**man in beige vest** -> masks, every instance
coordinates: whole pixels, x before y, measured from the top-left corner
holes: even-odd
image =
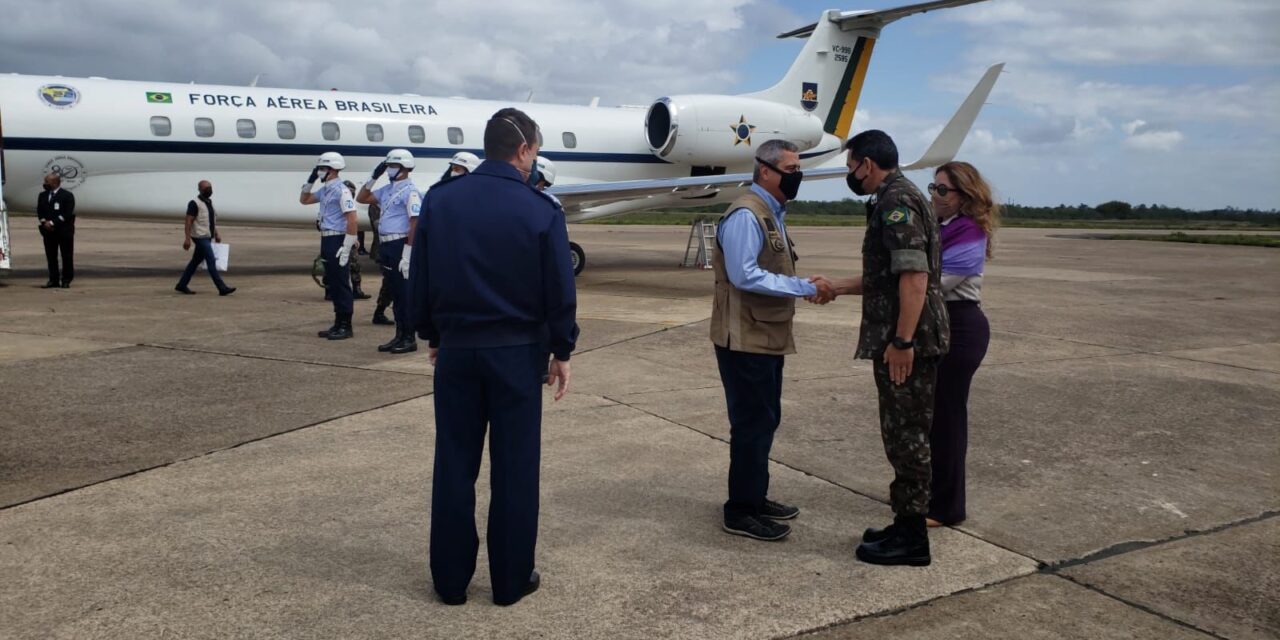
[[[207,270],[221,296],[231,295],[237,288],[227,286],[222,280],[217,270],[215,257],[212,247],[213,242],[222,242],[216,224],[216,213],[211,199],[213,191],[210,181],[203,180],[198,183],[199,196],[188,203],[184,228],[183,250],[190,250],[194,243],[195,251],[174,290],[184,294],[195,294],[188,286],[199,264],[204,261]]]
[[[796,197],[802,177],[797,146],[782,140],[771,140],[758,147],[751,190],[733,203],[720,221],[717,236],[718,249],[713,256],[715,287],[711,332],[731,423],[729,497],[724,506],[723,529],[729,533],[761,540],[781,540],[790,533],[790,527],[780,522],[797,517],[800,509],[768,499],[768,465],[773,436],[781,420],[780,410],[784,356],[795,352],[792,325],[796,299],[830,295],[828,281],[811,282],[795,275],[796,255],[784,224],[785,204]]]

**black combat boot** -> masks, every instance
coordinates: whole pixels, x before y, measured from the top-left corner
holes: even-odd
[[[333,325],[327,329],[318,332],[318,337],[327,339],[332,334],[337,331],[340,324],[340,315],[336,313]]]
[[[384,353],[389,352],[402,341],[403,335],[398,327],[394,336],[389,342],[382,344],[377,347],[377,350]]]
[[[375,308],[372,320],[372,324],[377,325],[385,325],[389,326],[395,324],[394,321],[388,318],[385,313],[387,307],[384,305],[380,305]]]
[[[368,293],[363,292],[359,284],[353,284],[353,299],[357,299],[362,300],[372,298]]]
[[[394,354],[403,354],[417,351],[418,347],[413,333],[410,331],[404,333],[399,341],[389,349],[389,353]]]
[[[335,330],[328,335],[328,340],[342,340],[354,337],[351,320],[351,314],[340,314],[337,326]]]
[[[894,523],[882,530],[869,530],[865,535],[875,533],[872,537],[877,539],[865,541],[856,548],[856,557],[861,561],[873,564],[888,565],[927,566],[931,563],[927,529],[923,515],[895,517]]]

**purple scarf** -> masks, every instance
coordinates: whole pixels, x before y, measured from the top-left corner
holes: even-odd
[[[983,271],[987,239],[984,231],[971,217],[959,215],[941,227],[942,255],[942,273],[966,276],[980,275]]]

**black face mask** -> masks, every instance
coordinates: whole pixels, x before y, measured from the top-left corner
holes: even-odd
[[[863,187],[862,180],[856,177],[856,173],[857,167],[846,176],[846,182],[850,190],[856,195],[861,196],[865,196],[870,193]]]
[[[772,164],[756,157],[756,160],[765,166],[780,174],[780,180],[779,189],[788,201],[795,199],[798,194],[799,189],[803,179],[803,172],[798,170],[790,173],[784,172]]]

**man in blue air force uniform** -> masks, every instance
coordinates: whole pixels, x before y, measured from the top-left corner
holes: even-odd
[[[428,341],[430,357],[435,364],[434,391],[436,434],[431,510],[430,567],[436,593],[445,604],[463,604],[475,569],[478,540],[474,516],[476,480],[488,429],[491,459],[491,497],[486,538],[494,603],[510,606],[539,587],[534,559],[538,521],[542,382],[556,386],[556,401],[569,390],[570,357],[577,338],[575,287],[564,213],[551,199],[528,184],[539,148],[538,126],[523,112],[510,108],[498,111],[487,123],[484,136],[485,161],[465,178],[439,182],[428,192],[417,226],[411,257],[412,320],[420,337]]]

